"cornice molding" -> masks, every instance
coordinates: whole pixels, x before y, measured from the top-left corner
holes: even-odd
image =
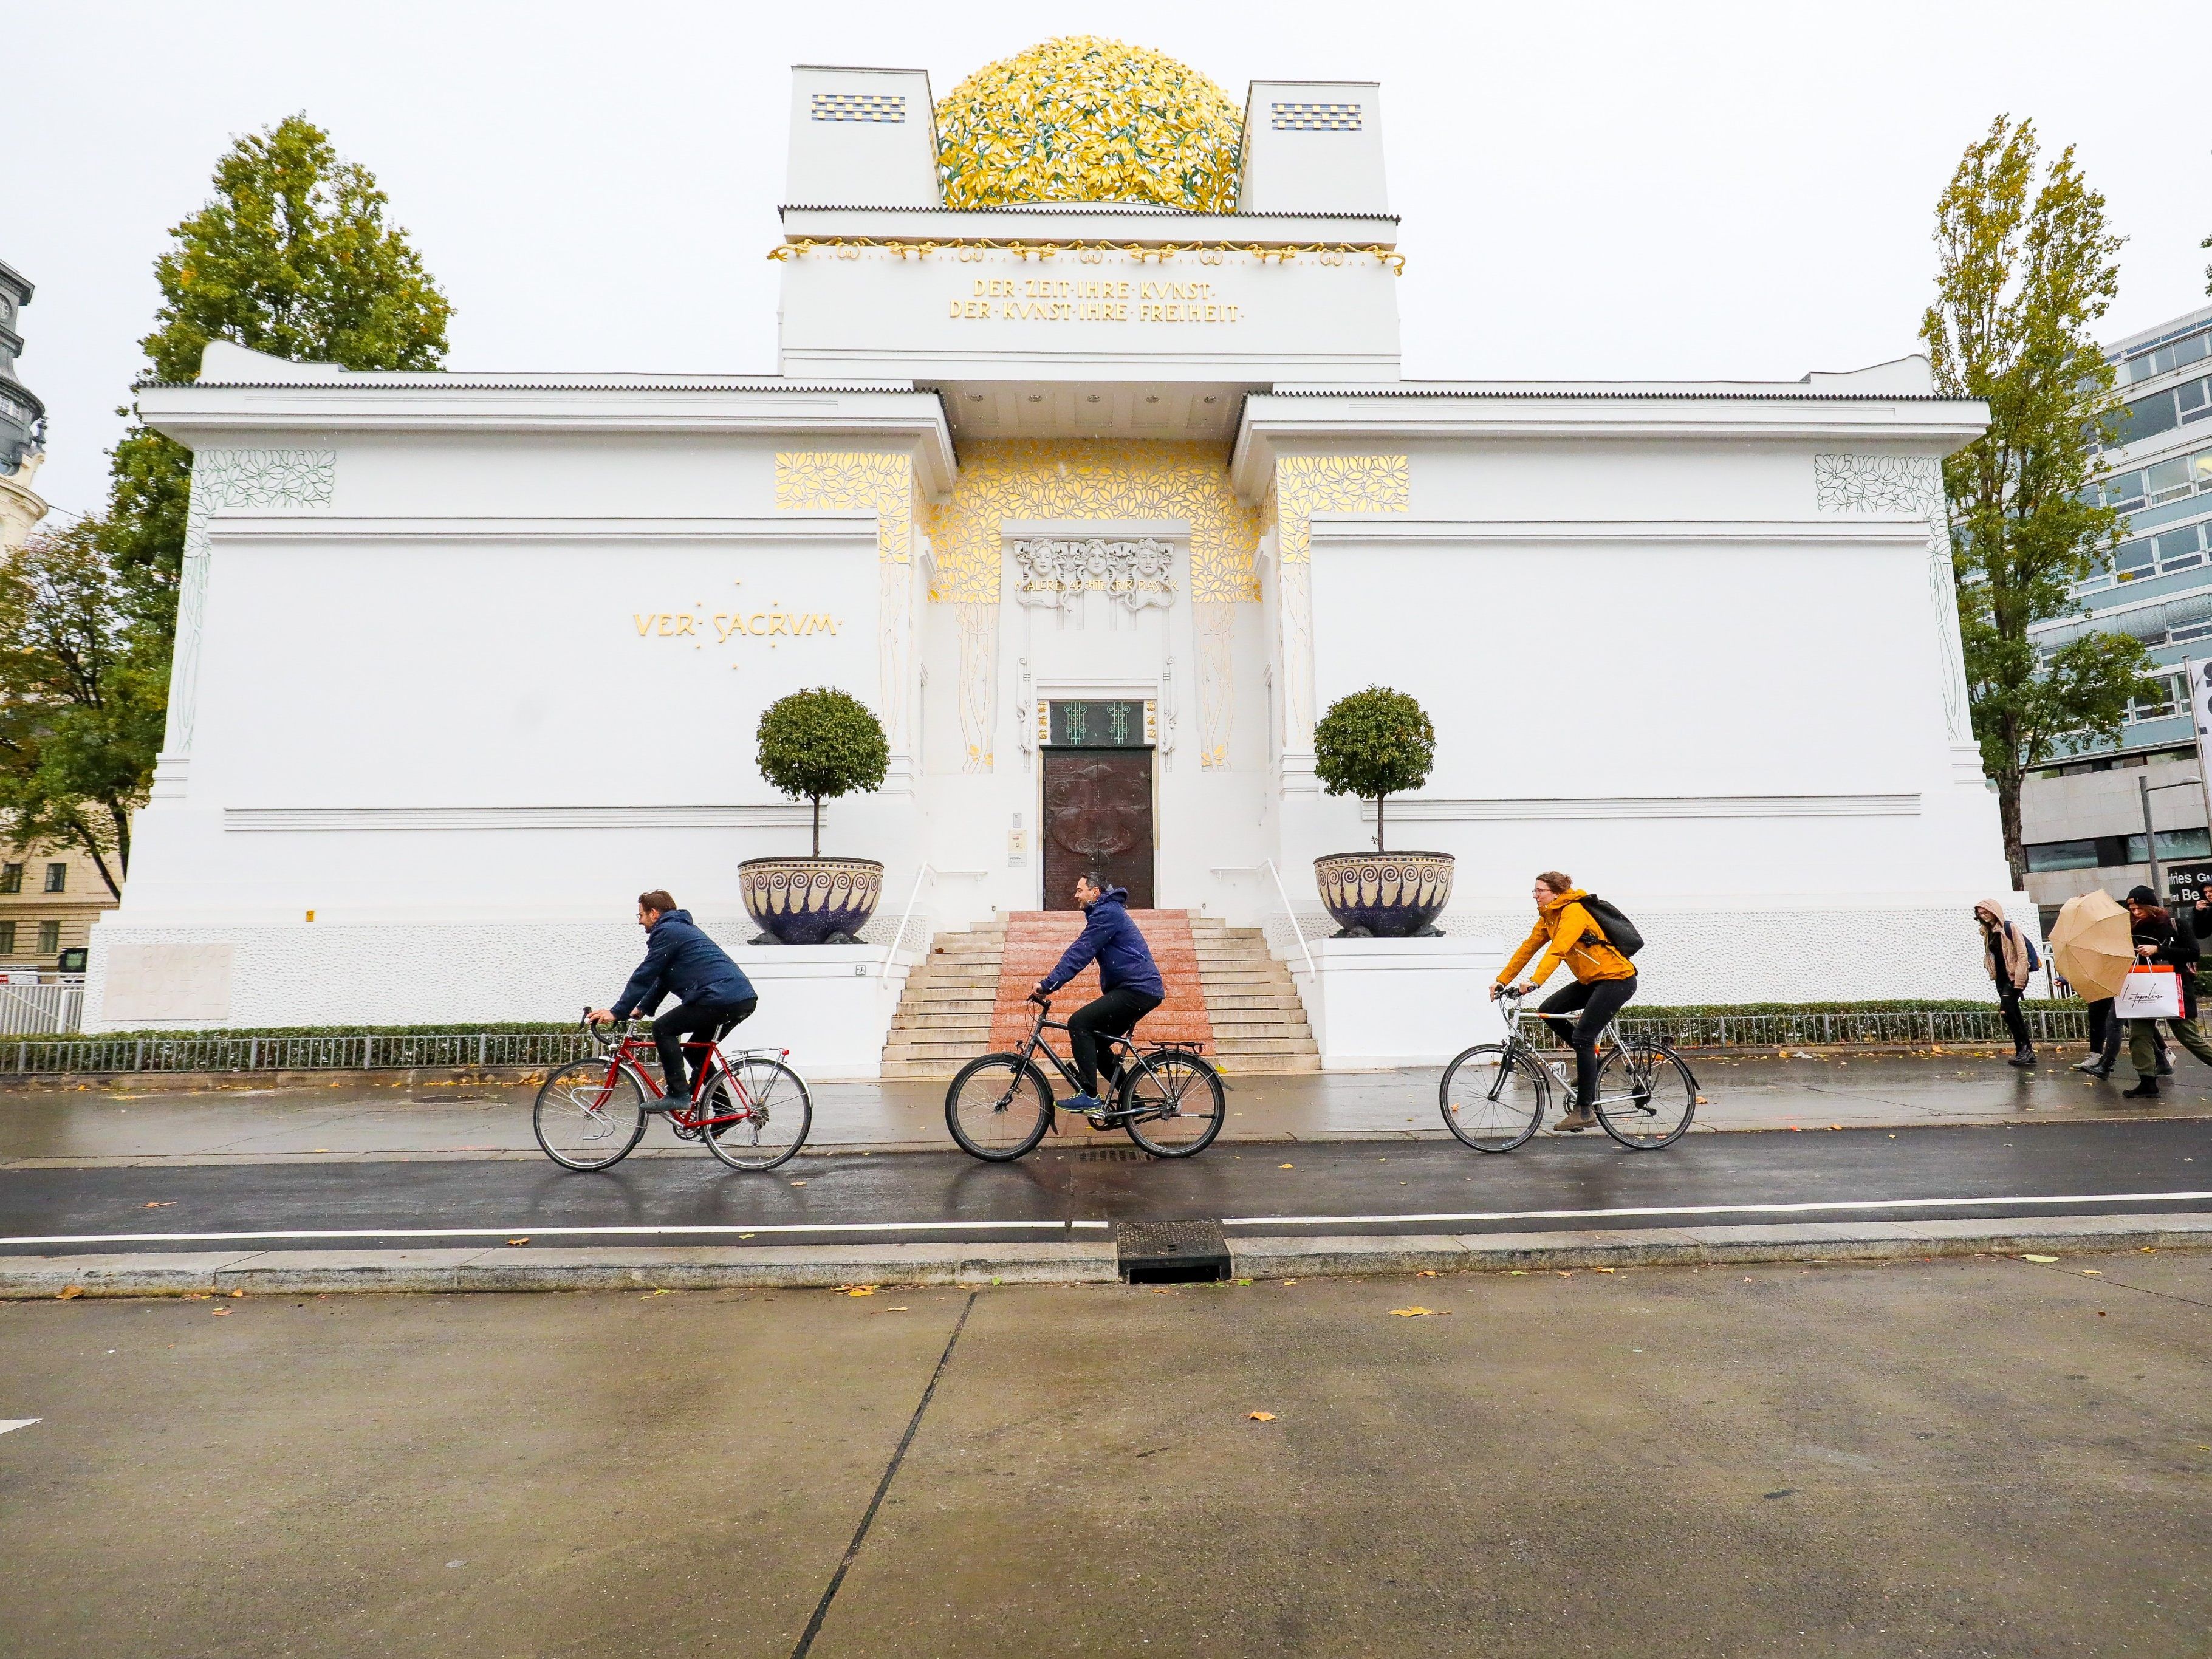
[[[1918,793],[1549,798],[1456,799],[1414,796],[1390,798],[1387,811],[1388,822],[1532,822],[1603,819],[1733,819],[1803,817],[1916,817],[1922,812],[1922,794]],[[1361,812],[1367,823],[1375,820],[1374,802],[1362,801]]]
[[[269,807],[224,809],[222,818],[225,832],[431,832],[470,830],[623,830],[808,827],[811,822],[811,807],[803,804],[775,803],[752,805],[420,807]]]
[[[441,541],[466,543],[597,543],[636,541],[706,543],[755,540],[844,541],[875,548],[878,516],[873,511],[830,511],[707,518],[387,517],[227,509],[210,518],[210,538],[217,542]]]
[[[1863,515],[1844,519],[1796,520],[1415,520],[1379,514],[1317,511],[1310,516],[1310,539],[1314,544],[1351,542],[1531,544],[1727,544],[1861,546],[1874,544],[1925,551],[1928,521],[1919,517]]]

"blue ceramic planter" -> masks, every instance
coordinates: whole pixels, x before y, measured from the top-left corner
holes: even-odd
[[[742,896],[748,912],[766,937],[752,941],[795,945],[854,942],[872,917],[880,900],[884,866],[875,860],[799,856],[749,860],[738,866]]]
[[[1431,926],[1449,902],[1455,864],[1453,855],[1431,851],[1396,854],[1352,854],[1324,856],[1315,860],[1316,882],[1324,907],[1339,926],[1338,937],[1407,938],[1436,932]]]

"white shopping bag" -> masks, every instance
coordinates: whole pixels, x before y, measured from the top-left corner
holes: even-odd
[[[2182,996],[2178,972],[2169,968],[2140,968],[2129,971],[2115,1000],[2114,1017],[2123,1019],[2177,1019],[2182,1017]]]

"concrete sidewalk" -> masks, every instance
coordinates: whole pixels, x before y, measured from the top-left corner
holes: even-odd
[[[457,1656],[789,1656],[813,1627],[810,1659],[1461,1655],[1829,1656],[2203,1654],[2212,1606],[2206,1527],[2212,1254],[2053,1258],[1358,1279],[1198,1286],[936,1287],[866,1296],[728,1290],[550,1296],[99,1298],[0,1304],[1,1647],[42,1659]]]
[[[0,1169],[357,1159],[540,1158],[529,1121],[535,1081],[428,1084],[397,1073],[388,1079],[356,1074],[323,1085],[166,1091],[152,1078],[21,1087],[0,1095]],[[1705,1097],[1694,1132],[1795,1131],[2048,1121],[2120,1121],[2212,1115],[2212,1073],[2183,1054],[2159,1102],[2122,1100],[2123,1080],[2099,1083],[2068,1068],[2079,1050],[2049,1053],[2038,1072],[2016,1072],[1990,1049],[1958,1053],[1695,1056],[1692,1062]],[[1224,1140],[1446,1139],[1436,1103],[1440,1067],[1377,1073],[1232,1078]],[[817,1084],[810,1152],[945,1151],[941,1082]],[[657,1123],[633,1157],[702,1157]],[[1066,1132],[1091,1134],[1078,1120]]]

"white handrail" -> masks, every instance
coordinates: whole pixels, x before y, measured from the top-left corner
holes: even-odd
[[[918,868],[915,882],[899,925],[877,975],[880,983],[885,978],[902,942],[904,929],[911,919],[921,887],[925,878],[980,878],[988,874],[988,871],[940,871],[925,861]]]
[[[932,872],[933,866],[924,861],[919,866],[905,909],[893,939],[879,968],[878,976],[879,982],[885,979],[902,939],[905,928],[910,920],[923,881]]]
[[[1289,922],[1310,973],[1317,974],[1317,966],[1307,945],[1298,917],[1291,905],[1279,871],[1272,858],[1263,860],[1260,866],[1216,868],[1209,872],[1215,875],[1237,875],[1257,874],[1263,871],[1269,874],[1276,888],[1285,916]]]

